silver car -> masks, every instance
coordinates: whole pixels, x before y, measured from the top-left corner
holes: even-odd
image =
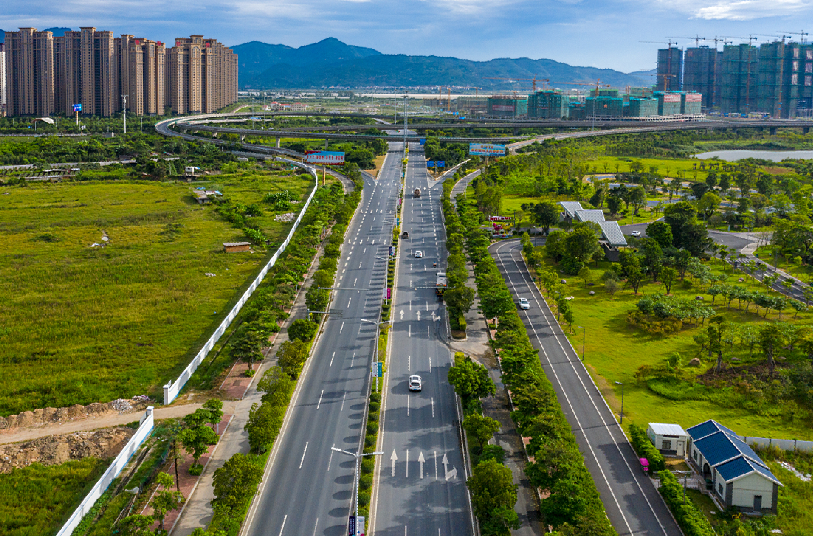
[[[409,391],[422,391],[422,381],[420,375],[411,375],[409,378]]]
[[[526,310],[530,309],[530,304],[528,299],[526,298],[519,298],[519,307],[524,310]]]

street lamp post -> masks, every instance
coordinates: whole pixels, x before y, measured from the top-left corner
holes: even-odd
[[[621,386],[621,407],[620,420],[620,424],[623,424],[623,418],[624,414],[623,410],[624,406],[624,384],[621,382],[615,381],[615,384]]]
[[[374,354],[373,361],[373,366],[378,368],[378,348],[380,337],[380,329],[381,325],[385,324],[389,324],[391,321],[378,322],[366,319],[359,319],[363,322],[376,324],[376,333]],[[378,376],[376,376],[376,393],[379,389],[378,382]]]
[[[585,354],[586,332],[586,327],[578,326],[576,327],[583,330],[583,334],[582,353],[581,358],[584,362]]]
[[[354,536],[359,536],[360,532],[359,531],[358,499],[359,489],[359,459],[365,456],[383,455],[385,452],[378,451],[366,454],[360,451],[355,453],[334,447],[331,447],[331,450],[346,454],[355,458],[355,521]]]

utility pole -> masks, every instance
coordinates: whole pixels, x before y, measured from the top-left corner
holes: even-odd
[[[354,534],[351,536],[358,536],[363,532],[363,528],[359,527],[359,518],[358,511],[359,507],[358,500],[359,478],[358,479],[359,471],[359,461],[361,457],[368,456],[383,455],[384,451],[379,451],[365,454],[361,451],[355,453],[334,447],[330,447],[332,451],[334,451],[349,455],[355,458],[355,521]]]
[[[127,103],[126,103],[128,95],[121,94],[122,100],[123,120],[124,132],[122,133],[127,134],[126,113],[127,107]]]
[[[623,409],[624,405],[624,384],[621,382],[615,381],[615,384],[621,386],[621,407],[620,420],[620,424],[623,425],[623,421],[624,413]]]
[[[405,92],[404,99],[404,144],[405,152],[407,149],[407,128],[408,124],[407,115],[407,95]]]

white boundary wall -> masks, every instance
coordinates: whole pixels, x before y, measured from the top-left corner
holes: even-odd
[[[262,269],[254,280],[208,340],[186,368],[182,372],[175,382],[171,381],[163,386],[164,398],[164,405],[170,404],[178,395],[180,391],[226,330],[264,278],[268,272],[275,264],[279,257],[285,250],[298,227],[318,188],[319,178],[313,168],[291,160],[278,158],[309,171],[315,180],[315,185],[306,202],[302,208],[295,222],[286,239]]]
[[[117,478],[132,456],[141,446],[151,433],[154,425],[153,406],[149,406],[141,419],[139,428],[91,490],[57,534],[57,536],[70,536],[95,503],[107,489],[113,480]]]
[[[739,436],[740,439],[750,446],[756,446],[764,448],[773,447],[787,451],[797,451],[813,452],[813,441],[777,439],[759,437]]]

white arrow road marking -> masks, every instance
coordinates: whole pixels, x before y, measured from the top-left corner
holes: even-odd
[[[404,311],[402,310],[399,311],[400,320],[403,320]]]
[[[331,360],[329,364],[329,367],[332,366],[333,361],[335,357],[336,352],[334,351],[332,354]]]
[[[320,396],[316,409],[318,410],[320,407],[324,392],[324,390],[322,390]]]
[[[301,469],[303,465],[304,460],[308,445],[308,442],[306,442],[306,443],[301,460],[299,465],[299,469]]]
[[[362,263],[360,261],[359,268],[360,269],[362,267]]]
[[[411,312],[412,308],[412,303],[410,299],[409,305],[409,309]]]
[[[409,457],[409,451],[407,448],[406,453],[406,458],[405,462],[406,466],[406,476],[408,479]]]
[[[391,456],[392,468],[392,477],[396,476],[395,475],[395,467],[397,459],[398,459],[395,451],[394,449]]]
[[[452,468],[447,474],[446,472],[445,479],[446,481],[453,480],[455,479],[457,474],[457,470],[456,468]]]
[[[420,465],[420,478],[423,479],[424,477],[424,467],[425,459],[423,454],[421,450],[419,456],[418,461]]]
[[[420,311],[417,311],[417,320],[420,321]]]
[[[287,513],[284,517],[284,519],[278,536],[281,536],[283,532],[285,524],[287,520]]]

